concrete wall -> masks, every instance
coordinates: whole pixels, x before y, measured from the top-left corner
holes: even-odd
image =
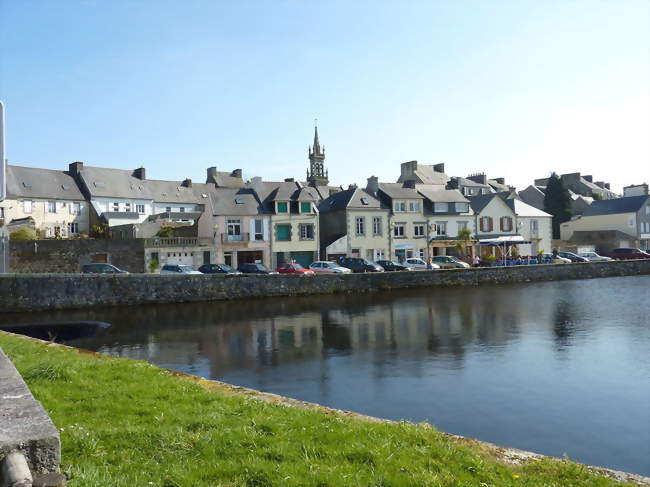
[[[24,241],[10,241],[9,267],[11,272],[18,273],[79,273],[82,265],[93,261],[105,254],[107,258],[107,262],[129,272],[144,272],[144,240],[78,239],[71,240],[46,240]]]
[[[434,286],[468,286],[523,282],[635,275],[650,275],[650,260],[599,262],[579,264],[518,266],[498,268],[479,268],[433,271],[310,276],[286,275],[256,275],[252,276],[218,275],[0,275],[0,309],[4,311],[22,311],[161,303],[236,299],[262,297],[383,291],[398,288]]]

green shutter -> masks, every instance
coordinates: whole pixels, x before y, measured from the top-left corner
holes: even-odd
[[[291,238],[291,229],[290,225],[276,225],[276,240],[281,241],[289,241]]]
[[[301,208],[300,212],[303,213],[310,213],[311,211],[311,203],[307,202],[301,202],[300,204]]]
[[[277,205],[277,212],[280,213],[288,213],[288,203],[286,202],[278,202]]]

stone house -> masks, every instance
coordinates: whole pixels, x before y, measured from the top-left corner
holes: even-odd
[[[89,233],[89,223],[90,215],[89,206],[74,179],[68,172],[54,170],[7,165],[6,182],[7,198],[0,203],[0,226],[24,223],[34,227],[40,238],[68,238]]]
[[[389,258],[389,220],[390,206],[377,197],[378,185],[377,177],[368,178],[368,186],[364,190],[355,186],[333,194],[319,203],[320,230],[321,240],[321,255],[323,259],[334,260],[341,256],[361,257],[374,261]]]
[[[598,241],[597,250],[607,253],[615,248],[624,247],[636,247],[644,249],[650,249],[650,195],[640,195],[606,200],[594,201],[583,213],[579,218],[564,223],[560,225],[561,239],[576,244],[578,239],[582,245],[588,243],[590,234],[594,242]],[[604,239],[599,234],[606,231],[608,238]]]

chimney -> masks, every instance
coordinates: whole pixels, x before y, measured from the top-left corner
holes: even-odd
[[[601,181],[596,182],[594,183],[599,187],[603,189],[605,188],[605,183]]]
[[[358,186],[357,185],[353,183],[354,184],[350,184],[348,187],[349,190],[353,190],[358,188]]]
[[[593,183],[593,176],[591,175],[584,175],[583,178],[587,181],[591,183]]]
[[[69,166],[69,171],[72,176],[78,175],[83,169],[83,162],[79,161],[68,164],[70,165]]]
[[[445,172],[445,164],[443,163],[438,163],[440,164],[435,164],[433,167],[434,172],[443,173]]]
[[[405,188],[415,189],[416,181],[412,179],[410,180],[404,181],[403,186]]]
[[[403,178],[407,178],[412,177],[417,169],[418,164],[416,160],[411,161],[405,162],[401,164],[401,177]]]
[[[217,184],[217,168],[215,166],[207,168],[207,172],[206,183],[212,183]]]
[[[284,182],[295,182],[294,178],[286,178],[285,177]]]
[[[611,189],[610,187],[610,183],[605,183],[604,185],[605,189],[609,190]]]
[[[183,180],[181,184],[181,186],[187,187],[188,188],[192,188],[192,180],[188,178],[184,180]]]
[[[378,177],[374,176],[372,176],[367,179],[367,184],[366,191],[370,194],[376,196],[376,195],[378,191]]]
[[[480,184],[487,184],[487,178],[485,174],[486,173],[478,173],[476,174],[472,174],[467,177],[467,179]]]
[[[505,178],[501,177],[494,179],[496,183],[503,185],[505,185]]]
[[[242,169],[236,169],[232,171],[230,175],[232,177],[238,178],[242,178]]]
[[[141,180],[146,180],[145,169],[144,167],[141,167],[136,169],[133,172],[133,176]]]
[[[258,176],[251,178],[250,185],[250,186],[256,193],[260,194],[263,188],[262,179],[262,178]]]

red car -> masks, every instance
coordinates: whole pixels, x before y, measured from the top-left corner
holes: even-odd
[[[286,263],[277,268],[277,271],[281,274],[293,274],[310,275],[314,275],[314,271],[310,270],[311,269],[306,269],[299,264],[295,263]]]
[[[613,259],[623,260],[632,259],[650,259],[650,253],[644,251],[639,249],[631,248],[619,248],[611,252],[610,257]]]

